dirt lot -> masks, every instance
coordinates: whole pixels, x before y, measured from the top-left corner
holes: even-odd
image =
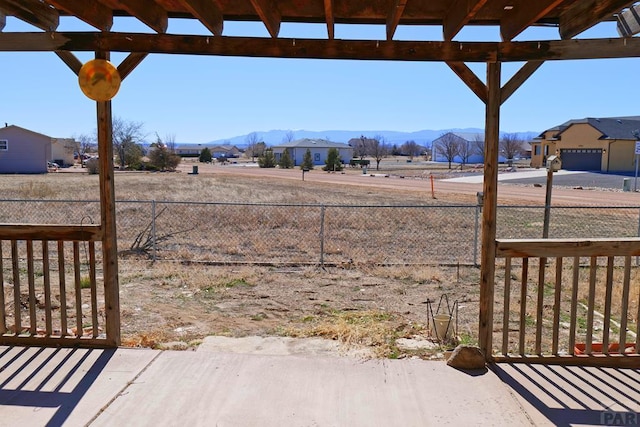
[[[435,338],[429,321],[441,302],[440,312],[455,311],[455,332],[463,342],[476,342],[479,294],[479,269],[467,266],[404,266],[382,267],[348,263],[333,267],[303,266],[208,265],[183,263],[154,262],[139,256],[123,255],[119,262],[121,293],[122,329],[124,345],[160,347],[166,345],[176,348],[193,348],[207,335],[243,336],[248,335],[319,336],[356,346],[365,346],[384,357],[437,356],[443,348],[408,349],[398,344],[398,338]],[[439,203],[475,203],[477,191],[483,190],[481,184],[446,183],[435,179],[432,194],[430,176],[442,177],[451,175],[450,171],[388,168],[373,176],[364,176],[360,170],[349,170],[344,173],[328,173],[317,170],[307,173],[302,183],[300,170],[266,170],[253,167],[201,165],[199,176],[188,176],[192,165],[186,162],[178,174],[116,174],[116,198],[121,199],[142,198],[195,200],[256,201],[274,201],[273,197],[305,203],[329,200],[335,202],[357,199],[370,203],[428,202],[435,195]],[[0,190],[9,197],[58,198],[96,198],[96,176],[58,173],[35,177],[0,177]],[[638,193],[554,188],[554,204],[639,205]],[[500,203],[543,204],[545,189],[534,186],[499,184]],[[448,298],[449,308],[441,298]],[[13,301],[7,294],[5,301]]]

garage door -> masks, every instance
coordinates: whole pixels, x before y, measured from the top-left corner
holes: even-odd
[[[601,171],[602,149],[564,149],[559,151],[562,163],[562,169],[568,170],[585,171]]]

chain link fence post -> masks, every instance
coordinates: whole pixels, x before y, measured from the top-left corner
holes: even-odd
[[[474,267],[478,267],[477,256],[478,258],[478,253],[479,231],[479,219],[481,212],[481,206],[477,205],[475,208],[475,221],[474,232],[473,255],[473,263]]]
[[[320,242],[320,263],[321,267],[324,267],[324,234],[325,214],[325,210],[326,206],[322,204],[320,212],[320,230],[319,234]]]
[[[156,258],[156,252],[157,248],[156,241],[156,202],[157,201],[153,200],[151,201],[152,207],[151,205],[152,225],[152,241],[153,253],[152,258],[155,262]]]

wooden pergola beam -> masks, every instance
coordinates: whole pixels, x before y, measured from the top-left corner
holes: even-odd
[[[117,67],[121,80],[123,80],[149,55],[146,53],[130,53]]]
[[[454,72],[478,97],[483,103],[487,104],[487,87],[465,63],[461,62],[447,62],[447,64]]]
[[[96,1],[59,0],[45,0],[50,4],[72,15],[74,15],[90,25],[102,31],[110,31],[113,24],[113,13],[111,9]]]
[[[479,345],[485,356],[486,360],[490,362],[492,358],[492,345],[495,275],[497,219],[498,166],[499,154],[499,134],[501,90],[500,86],[501,72],[501,62],[489,62],[487,66],[487,89],[488,97],[486,105],[485,124],[483,203],[481,246],[481,258],[479,316]]]
[[[502,40],[507,41],[511,40],[531,25],[546,15],[564,1],[562,0],[535,0],[537,1],[520,2],[511,10],[506,12],[507,17],[501,21],[500,29]]]
[[[501,91],[501,104],[505,102],[532,74],[545,62],[543,61],[529,61],[515,73],[512,77],[503,87]]]
[[[181,0],[181,2],[190,13],[194,16],[207,28],[216,36],[221,36],[223,32],[224,21],[222,12],[217,2],[204,0]]]
[[[334,39],[335,33],[335,22],[333,4],[333,0],[324,0],[324,5],[325,17],[329,39]]]
[[[6,24],[6,15],[0,11],[0,32],[3,30]]]
[[[576,2],[560,16],[559,32],[562,39],[570,39],[591,27],[606,18],[618,12],[632,3],[628,0],[587,0]]]
[[[12,33],[2,32],[0,36],[0,51],[94,51],[101,48],[113,52],[135,52],[281,58],[383,60],[412,61],[479,62],[495,61],[510,62],[607,58],[625,58],[640,57],[640,38],[624,38],[511,42],[465,42],[336,40],[235,37],[190,36],[162,34],[77,32],[43,33]]]
[[[408,0],[394,0],[393,5],[387,17],[386,22],[386,34],[387,40],[392,40],[396,30],[405,8]]]
[[[443,21],[443,33],[445,41],[451,41],[455,36],[475,15],[487,2],[487,0],[454,0],[450,5],[446,15]]]
[[[10,16],[14,16],[19,19],[45,31],[55,31],[59,24],[59,14],[57,10],[52,8],[38,0],[0,0],[0,13]]]
[[[76,75],[78,75],[82,66],[82,62],[70,51],[54,51],[58,56]]]
[[[258,15],[263,22],[269,33],[273,38],[277,38],[278,36],[282,18],[276,4],[273,0],[251,0],[251,2]]]
[[[124,10],[128,13],[133,16],[158,33],[165,33],[168,27],[168,12],[153,0],[108,0],[108,4]]]

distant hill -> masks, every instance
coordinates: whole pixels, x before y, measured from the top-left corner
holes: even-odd
[[[412,132],[388,131],[357,131],[335,130],[317,131],[297,130],[293,131],[285,130],[255,131],[259,140],[263,141],[270,146],[277,145],[283,142],[285,137],[288,132],[293,132],[294,139],[299,139],[308,138],[312,139],[317,138],[346,143],[353,138],[357,138],[363,135],[368,138],[372,138],[378,135],[385,137],[387,143],[400,145],[409,140],[413,140],[420,145],[427,145],[432,141],[447,132],[484,133],[484,129],[474,128],[465,128],[463,129],[423,130]],[[205,145],[216,145],[229,144],[241,147],[245,147],[248,134],[228,138],[215,140],[202,144]],[[539,134],[539,132],[526,131],[528,132],[517,132],[523,139],[528,140]]]

